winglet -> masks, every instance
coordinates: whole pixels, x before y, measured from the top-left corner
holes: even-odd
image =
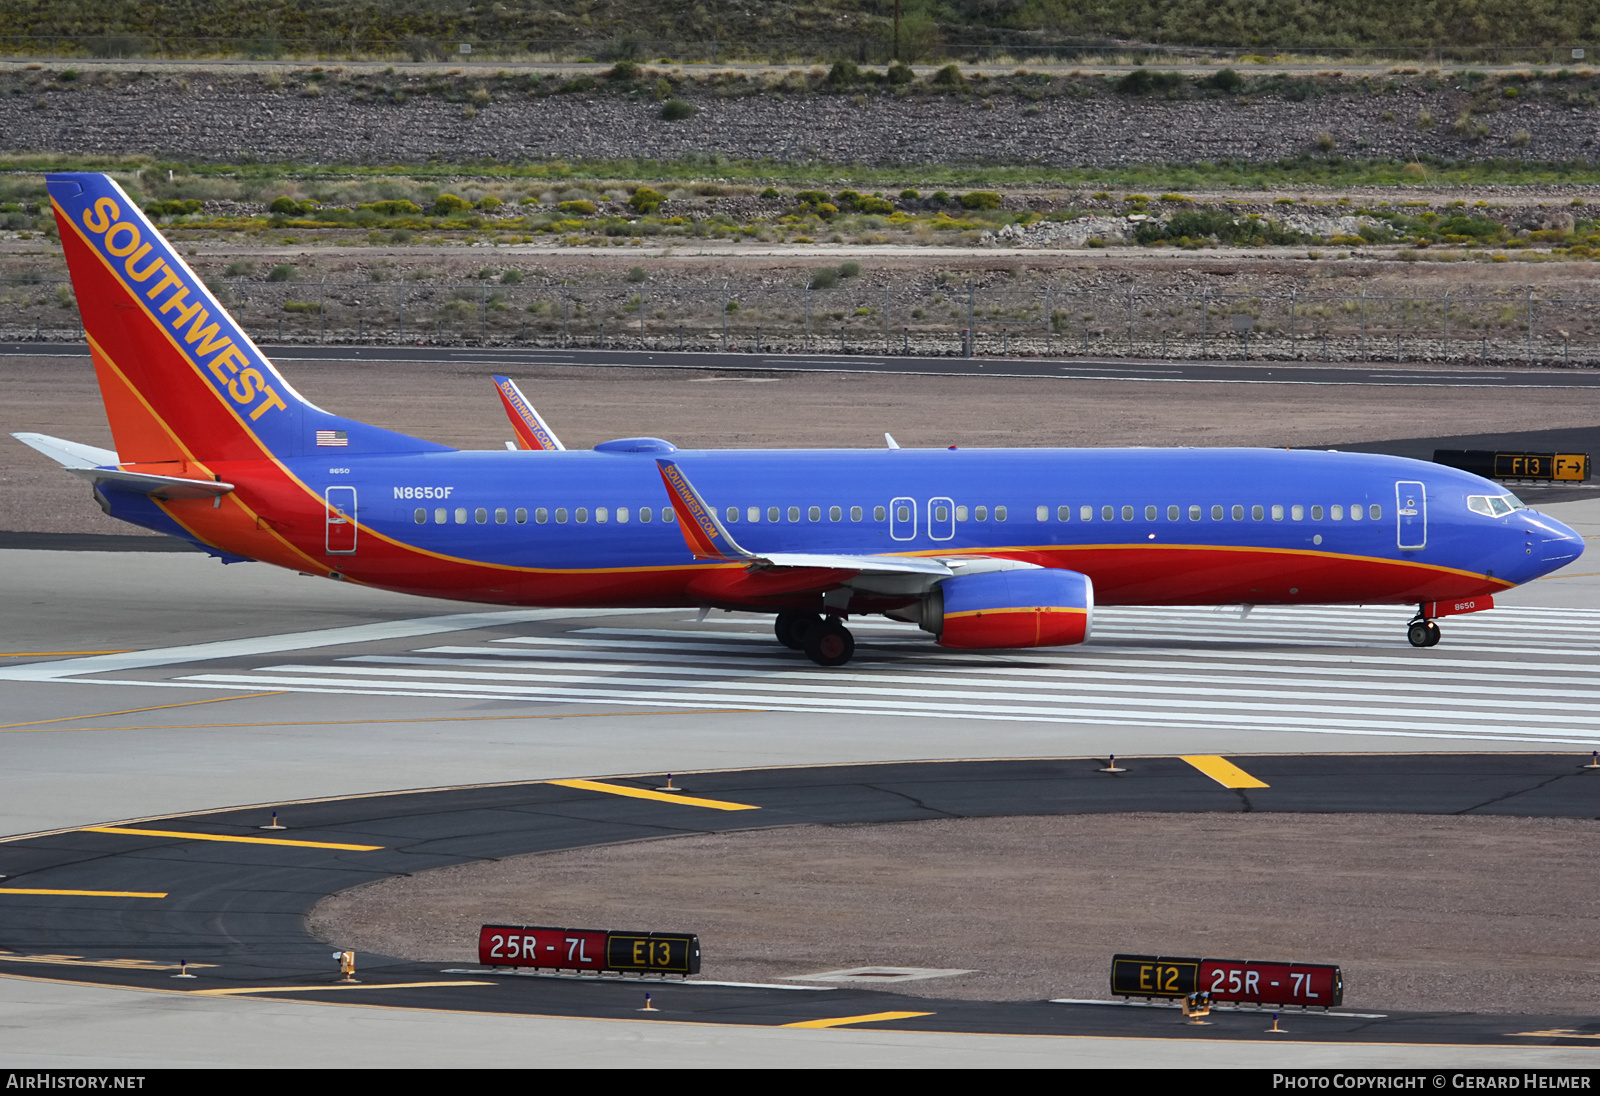
[[[714,511],[692,486],[674,461],[666,459],[657,459],[657,465],[677,515],[679,527],[691,552],[696,559],[731,562],[752,560],[758,558],[737,544],[718,519]]]
[[[513,381],[506,377],[497,375],[493,377],[499,396],[517,437],[520,448],[527,450],[561,451],[565,448]]]
[[[901,448],[899,444],[889,432],[885,432],[884,435],[887,444],[887,448],[891,450],[897,450]]]

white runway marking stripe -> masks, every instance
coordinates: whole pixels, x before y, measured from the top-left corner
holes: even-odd
[[[922,630],[890,622],[860,621],[856,659],[845,668],[822,669],[776,643],[768,619],[742,615],[698,626],[678,612],[634,616],[639,628],[570,610],[517,619],[492,614],[367,632],[364,642],[322,654],[299,637],[226,648],[196,647],[196,657],[174,667],[176,650],[161,652],[162,677],[142,684],[215,688],[245,686],[303,692],[632,708],[760,710],[875,719],[929,719],[959,719],[1077,726],[1205,729],[1537,744],[1600,746],[1600,612],[1521,609],[1447,620],[1443,647],[1415,651],[1404,640],[1407,607],[1260,608],[1245,618],[1211,609],[1104,609],[1098,641],[1080,647],[987,652],[943,650]],[[454,643],[419,638],[481,620],[488,631]],[[271,661],[292,649],[303,662]]]
[[[1258,675],[1124,673],[1097,667],[1094,680],[1068,670],[1027,670],[998,668],[981,672],[989,676],[1069,679],[1073,688],[1082,691],[1147,691],[1151,685],[1182,684],[1190,694],[1299,697],[1304,687],[1325,687],[1333,683],[1312,679],[1273,679],[1271,689],[1261,689]],[[594,662],[582,667],[594,675],[630,673],[690,677],[719,677],[741,680],[811,680],[817,688],[831,688],[842,682],[913,684],[943,688],[995,686],[993,681],[979,677],[959,678],[948,668],[936,679],[884,670],[868,673],[832,670],[820,675],[816,671],[667,666],[620,662]],[[509,670],[541,667],[539,661],[448,657],[369,655],[344,657],[341,662],[437,667],[452,666]],[[1513,706],[1525,706],[1527,690],[1520,686],[1488,685],[1464,675],[1450,675],[1475,681],[1472,691],[1477,696],[1505,696],[1517,698]],[[1543,688],[1541,696],[1579,698],[1600,704],[1600,684],[1592,688]],[[1442,685],[1427,681],[1409,681],[1404,686],[1409,693],[1459,694],[1460,686]],[[1255,685],[1249,690],[1226,690],[1214,688],[1222,684]],[[1368,697],[1375,703],[1393,703],[1393,693]],[[1543,683],[1568,684],[1564,679],[1544,678]],[[602,682],[612,679],[593,675],[582,680]],[[433,648],[428,653],[472,649]],[[923,673],[939,668],[923,666]]]
[[[532,692],[570,694],[572,685],[662,689],[664,695],[680,696],[685,689],[764,689],[766,697],[744,695],[729,703],[752,704],[778,697],[817,694],[813,701],[821,704],[856,703],[892,707],[896,704],[871,697],[902,698],[908,701],[935,700],[942,704],[998,699],[1013,702],[999,708],[983,704],[984,710],[1012,710],[1047,715],[1052,709],[1030,707],[1032,703],[1078,705],[1088,693],[1101,705],[1122,702],[1148,710],[1185,709],[1204,703],[1234,713],[1258,711],[1320,716],[1396,712],[1421,720],[1471,720],[1476,712],[1397,704],[1394,695],[1338,694],[1339,704],[1305,703],[1305,693],[1292,691],[1199,688],[1189,687],[1168,696],[1152,696],[1146,686],[1079,682],[1073,693],[998,691],[991,688],[897,688],[875,683],[866,688],[848,687],[828,673],[814,674],[811,681],[764,680],[702,681],[677,688],[655,681],[627,677],[470,670],[453,666],[395,668],[298,665],[265,666],[261,674],[304,674],[395,679],[444,677],[466,682],[491,682]],[[1529,724],[1569,724],[1574,716],[1560,711],[1551,714],[1520,711],[1515,718]],[[1516,711],[1526,703],[1480,700],[1474,701],[1477,707]],[[1503,718],[1492,712],[1484,712],[1486,718]],[[1117,696],[1099,694],[1127,694],[1126,701]]]

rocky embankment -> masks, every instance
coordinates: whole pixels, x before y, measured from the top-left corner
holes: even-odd
[[[964,89],[960,94],[767,90],[737,95],[684,78],[671,91],[697,108],[687,120],[667,121],[647,84],[627,93],[605,86],[562,94],[526,90],[509,79],[425,85],[403,76],[347,79],[335,69],[313,81],[204,71],[186,75],[113,73],[62,81],[59,71],[43,70],[0,78],[0,148],[13,153],[138,154],[196,160],[382,163],[560,158],[664,160],[711,153],[738,158],[878,164],[1025,163],[1066,167],[1221,160],[1268,162],[1295,156],[1502,158],[1535,161],[1588,160],[1597,153],[1595,94],[1563,85],[1494,99],[1441,79],[1331,82],[1317,95],[1291,94],[1198,95],[1175,98],[1121,95],[1105,80],[1070,85],[1067,93],[1038,96]]]

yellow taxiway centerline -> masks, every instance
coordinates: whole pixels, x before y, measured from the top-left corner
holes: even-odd
[[[1180,758],[1227,789],[1266,788],[1270,786],[1222,757],[1213,755],[1191,755]]]
[[[306,841],[298,840],[171,831],[126,827],[102,826],[83,828],[80,832],[135,835],[208,841],[271,845],[354,851],[371,851],[382,850],[383,846]]]
[[[680,793],[655,791],[622,786],[596,781],[577,779],[544,780],[545,783],[583,790],[595,791],[627,797],[645,799],[729,811],[760,809],[756,806],[687,796]]]
[[[317,985],[222,988],[189,991],[189,995],[213,996],[226,996],[264,993],[325,991],[334,990],[373,990],[407,988],[423,988],[496,985],[491,981],[433,981],[429,982],[372,984],[356,982],[340,982]]]
[[[106,891],[98,890],[28,888],[0,888],[0,894],[71,896],[100,897],[122,897],[158,899],[167,897],[167,892]]]
[[[120,715],[132,714],[211,704],[242,699],[249,699],[282,694],[280,691],[249,694],[159,705],[148,707],[99,713],[92,713],[81,716],[63,717],[0,725],[0,730],[8,730],[16,728],[24,728],[89,719],[97,719]]]
[[[34,955],[0,954],[0,962],[12,962],[80,967],[94,967],[151,971],[180,971],[183,965],[138,959],[115,959],[95,960],[73,955],[38,954]],[[187,963],[187,969],[207,969],[217,965],[202,963]]]
[[[827,1018],[779,1025],[786,1028],[798,1028],[821,1029],[866,1023],[888,1021],[934,1015],[932,1012],[890,1011],[849,1017]]]

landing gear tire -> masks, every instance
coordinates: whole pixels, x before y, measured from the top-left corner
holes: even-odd
[[[1431,620],[1418,620],[1413,622],[1408,626],[1407,637],[1412,646],[1420,648],[1432,647],[1438,644],[1441,638],[1441,631],[1437,623]]]
[[[782,612],[777,615],[774,627],[776,637],[783,646],[793,650],[804,650],[804,639],[807,631],[822,623],[819,614],[800,612]]]
[[[804,639],[804,651],[811,660],[821,666],[829,667],[842,665],[849,661],[854,651],[854,639],[849,630],[837,621],[832,619],[818,623],[807,632]]]

